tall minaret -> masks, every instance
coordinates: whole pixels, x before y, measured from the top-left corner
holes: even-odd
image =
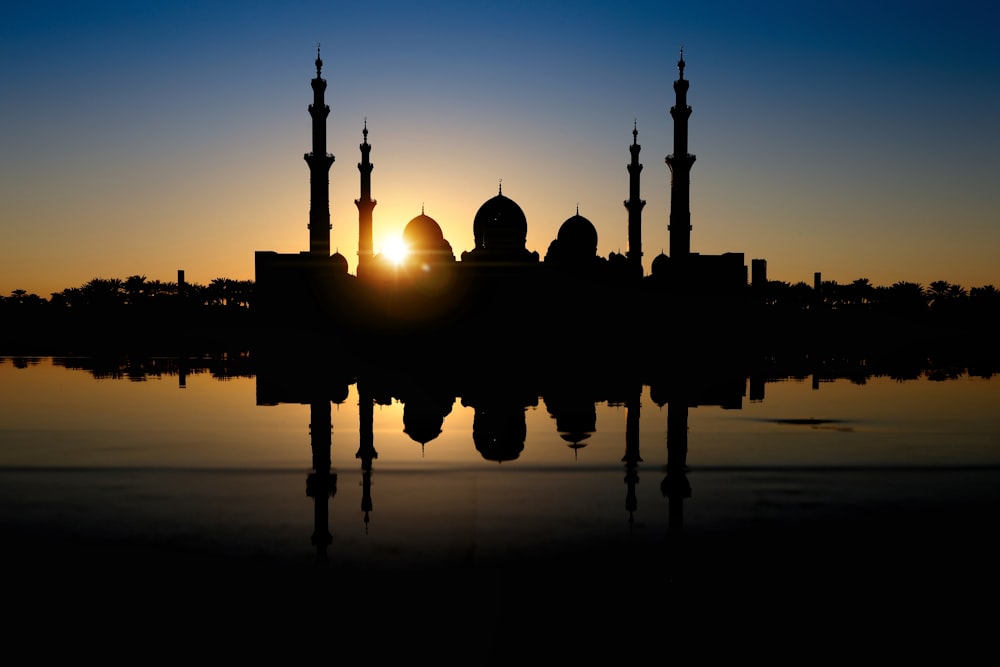
[[[631,162],[627,167],[630,177],[629,199],[625,201],[624,205],[628,211],[628,244],[627,257],[631,273],[636,277],[641,277],[643,273],[641,243],[641,212],[646,202],[640,198],[640,173],[643,167],[639,162],[639,153],[642,147],[637,144],[637,120],[633,129],[633,144],[629,147],[631,155]]]
[[[310,206],[309,221],[310,253],[330,257],[330,233],[331,227],[329,205],[329,171],[335,156],[326,152],[326,120],[331,108],[323,102],[327,83],[321,76],[322,61],[317,45],[317,57],[315,62],[317,73],[311,84],[314,94],[314,101],[308,108],[312,121],[312,152],[305,154],[304,158],[310,168]]]
[[[360,146],[362,160],[358,165],[360,176],[360,198],[354,201],[359,211],[359,229],[358,262],[357,275],[362,277],[373,257],[372,216],[373,209],[377,202],[371,198],[371,174],[373,166],[370,162],[370,155],[371,147],[367,141],[368,132],[367,127],[366,119],[363,131],[363,142]]]
[[[691,113],[691,107],[687,105],[686,100],[689,83],[684,77],[683,47],[681,49],[678,63],[679,77],[673,84],[676,96],[676,104],[669,110],[674,122],[674,152],[666,157],[666,162],[671,171],[671,205],[668,228],[669,232],[670,259],[683,261],[690,253],[691,216],[690,211],[690,170],[696,157],[688,152],[688,119]]]

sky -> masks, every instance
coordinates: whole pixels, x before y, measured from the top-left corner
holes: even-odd
[[[982,1],[790,1],[444,2],[138,2],[5,0],[0,5],[0,296],[19,288],[43,296],[101,278],[145,275],[149,280],[207,282],[217,278],[254,279],[254,251],[298,252],[308,249],[310,115],[317,43],[321,45],[329,107],[331,243],[356,271],[360,144],[366,121],[372,146],[375,250],[386,249],[421,210],[438,222],[457,255],[473,247],[472,222],[479,207],[502,188],[527,214],[529,248],[543,256],[562,223],[577,211],[596,225],[600,255],[627,251],[628,146],[637,127],[642,175],[644,268],[669,247],[670,174],[663,158],[673,152],[671,116],[679,50],[684,49],[690,118],[692,252],[744,252],[745,260],[766,259],[769,279],[790,282],[868,278],[874,285],[942,280],[967,287],[1000,284],[1000,9]]]

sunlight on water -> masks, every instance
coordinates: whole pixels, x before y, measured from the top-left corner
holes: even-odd
[[[143,376],[139,379],[97,377],[94,372],[70,369],[51,359],[41,359],[19,368],[9,359],[0,364],[0,421],[3,433],[0,466],[271,469],[302,470],[310,466],[310,405],[295,403],[257,406],[255,377],[218,378],[206,371]],[[873,379],[862,385],[840,380],[812,385],[807,379],[768,382],[763,400],[741,400],[739,409],[725,409],[716,405],[693,406],[688,409],[688,464],[693,468],[721,466],[997,465],[1000,459],[1000,384],[985,378],[963,377],[946,381]],[[495,408],[467,404],[462,397],[447,397],[436,404],[438,423],[422,434],[407,426],[408,407],[397,398],[377,402],[371,413],[377,469],[418,471],[465,467],[488,470],[494,467],[620,468],[625,451],[627,405],[591,401],[592,414],[581,432],[560,434],[552,398],[540,397],[526,405],[500,405],[517,421],[522,413],[524,441],[511,461],[487,461],[477,449],[473,431],[478,420]],[[351,384],[345,399],[330,406],[333,467],[348,470],[357,466],[360,420],[357,385]],[[666,465],[666,419],[670,406],[655,404],[646,386],[638,403],[642,468],[657,470]]]
[[[255,383],[252,377],[219,381],[206,372],[187,375],[182,381],[177,375],[148,376],[138,382],[127,379],[97,379],[87,371],[71,370],[45,359],[25,369],[14,368],[10,361],[0,365],[0,419],[3,434],[0,461],[1,466],[188,468],[302,468],[308,461],[308,436],[303,444],[300,433],[308,424],[308,411],[299,405],[272,411],[255,408]]]

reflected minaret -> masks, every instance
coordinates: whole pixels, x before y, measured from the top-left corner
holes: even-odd
[[[367,141],[368,132],[366,119],[363,131],[363,142],[359,147],[361,151],[361,160],[358,164],[360,175],[360,198],[354,201],[359,211],[359,227],[358,264],[357,273],[360,278],[364,276],[373,257],[372,217],[373,209],[377,202],[371,198],[371,174],[373,166],[370,161],[371,146]]]
[[[640,173],[643,167],[639,160],[639,155],[641,147],[637,142],[637,122],[634,122],[633,135],[633,144],[629,147],[631,155],[631,162],[626,166],[630,176],[629,199],[625,201],[624,205],[628,211],[628,243],[627,258],[632,276],[638,278],[643,275],[641,241],[641,228],[642,210],[646,202],[640,198]]]
[[[683,528],[683,510],[684,500],[691,497],[691,487],[687,475],[688,427],[688,405],[686,399],[675,397],[671,398],[667,405],[667,474],[661,485],[661,490],[668,500],[668,533],[679,536]]]
[[[679,77],[673,84],[676,96],[676,104],[669,110],[674,122],[674,152],[665,158],[671,172],[671,207],[669,217],[669,255],[672,260],[683,261],[690,253],[691,216],[690,211],[690,171],[696,157],[688,152],[688,119],[691,113],[691,107],[687,105],[687,94],[689,82],[683,78],[685,65],[682,47],[678,63]]]
[[[334,161],[334,156],[326,152],[326,120],[331,108],[323,101],[327,83],[321,76],[322,61],[320,57],[319,47],[317,45],[316,76],[311,83],[314,94],[314,101],[308,108],[312,121],[312,152],[305,154],[304,158],[310,168],[310,194],[309,231],[310,242],[309,253],[330,257],[330,232],[332,228],[330,217],[329,200],[329,171]]]
[[[329,530],[329,499],[335,495],[337,476],[332,470],[331,461],[332,433],[331,404],[329,399],[313,400],[310,405],[310,432],[312,455],[312,470],[307,478],[307,496],[314,500],[314,531],[310,540],[315,548],[318,559],[325,561],[327,549],[332,542],[332,536]]]
[[[373,428],[374,410],[374,400],[363,384],[359,380],[358,385],[359,407],[359,449],[355,457],[361,460],[362,480],[362,499],[361,506],[366,533],[370,519],[370,513],[373,508],[371,492],[372,462],[379,456],[374,447],[374,432]]]
[[[639,439],[641,384],[638,389],[632,391],[626,402],[626,443],[625,454],[622,460],[625,464],[626,471],[625,482],[627,487],[626,506],[630,528],[634,521],[634,514],[637,509],[637,486],[639,481],[638,470],[638,464],[642,462]]]

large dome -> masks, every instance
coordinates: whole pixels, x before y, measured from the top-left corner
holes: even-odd
[[[527,235],[527,223],[525,215],[518,204],[501,193],[484,203],[479,209],[474,219],[473,229],[476,249],[499,250],[524,249]]]
[[[557,238],[563,251],[575,257],[581,256],[592,257],[597,253],[598,237],[596,229],[590,221],[577,213],[562,224],[558,232]]]
[[[565,266],[590,266],[597,260],[597,251],[598,237],[596,229],[591,222],[577,211],[575,215],[566,220],[560,227],[556,239],[551,242],[545,258],[545,262]]]

